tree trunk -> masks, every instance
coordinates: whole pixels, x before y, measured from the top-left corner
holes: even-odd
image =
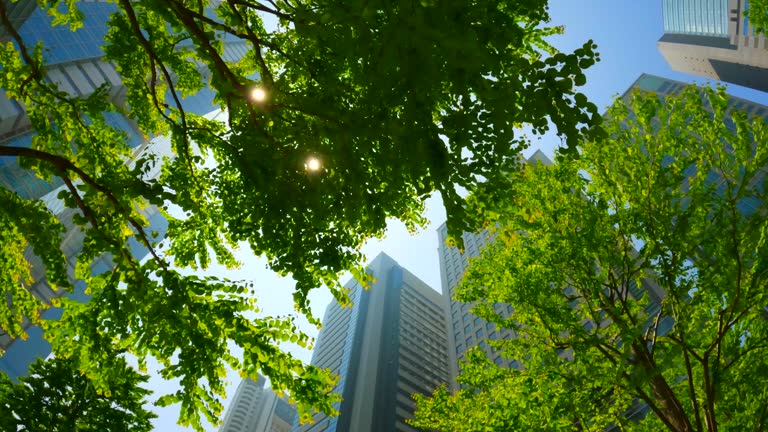
[[[637,363],[650,377],[649,383],[651,388],[651,392],[664,416],[665,422],[676,432],[693,432],[695,429],[692,425],[679,400],[665,379],[658,370],[648,351],[642,344],[634,343],[632,347]]]

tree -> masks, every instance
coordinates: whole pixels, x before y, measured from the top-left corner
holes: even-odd
[[[306,347],[313,342],[287,317],[252,318],[256,308],[249,283],[198,277],[176,269],[205,269],[213,259],[229,267],[238,265],[232,250],[244,242],[275,271],[296,279],[296,309],[319,325],[308,309],[307,292],[325,284],[342,303],[349,299],[338,279],[345,270],[367,284],[360,247],[367,238],[383,235],[387,218],[397,218],[413,229],[423,224],[424,199],[439,191],[450,215],[449,225],[453,234],[474,227],[474,216],[463,212],[464,202],[456,188],[505,190],[527,140],[514,129],[529,126],[541,134],[554,125],[572,151],[583,136],[593,136],[600,119],[595,106],[575,89],[586,81],[583,71],[598,59],[591,41],[571,54],[556,52],[545,40],[562,29],[548,27],[547,1],[397,2],[229,0],[211,3],[183,0],[139,1],[117,0],[104,48],[107,58],[115,63],[127,88],[127,106],[112,104],[104,87],[82,98],[67,94],[46,78],[42,46],[27,46],[12,25],[5,5],[0,1],[0,19],[12,42],[0,48],[0,84],[9,96],[25,106],[36,136],[31,148],[0,146],[0,157],[15,157],[42,179],[61,178],[67,189],[59,195],[68,207],[79,210],[73,222],[87,234],[76,272],[94,298],[87,305],[64,300],[62,320],[42,323],[57,355],[80,358],[80,368],[98,383],[107,370],[111,350],[159,360],[164,378],[179,379],[183,390],[160,398],[159,404],[181,403],[181,422],[200,429],[201,414],[215,424],[220,414],[226,366],[252,377],[262,372],[277,390],[289,390],[304,420],[316,409],[333,415],[334,380],[329,373],[306,365],[277,347],[286,340]],[[3,311],[3,329],[13,336],[23,336],[22,319],[40,323],[37,311],[45,307],[23,288],[31,282],[24,250],[30,245],[46,265],[48,281],[57,288],[70,289],[59,248],[61,225],[42,205],[4,192],[0,196],[0,226],[13,245],[2,261],[3,291],[13,299]],[[170,134],[174,157],[166,160],[131,153],[122,134],[105,121],[105,112],[127,113],[150,136]],[[210,86],[228,117],[226,123],[194,115],[184,109],[184,97]],[[160,206],[170,224],[164,246],[158,249],[137,209],[149,204]],[[83,19],[74,0],[41,2],[56,23],[77,30]],[[246,40],[252,50],[238,62],[227,61],[224,38]],[[150,249],[150,260],[140,264],[130,254],[125,241],[132,237]],[[93,276],[88,264],[105,253],[116,264],[112,271]],[[244,350],[243,358],[236,358],[228,348],[231,341]],[[160,165],[162,174],[156,180],[143,175]],[[263,16],[277,20],[277,30],[265,27]],[[319,170],[304,167],[310,157],[319,162]],[[211,80],[203,79],[199,66],[211,71]],[[173,217],[170,208],[179,209],[184,217]]]
[[[755,34],[765,34],[768,27],[768,1],[764,0],[755,0],[748,3],[748,7],[744,11],[744,16],[748,19],[749,23],[753,27]]]
[[[0,374],[0,404],[3,414],[0,418],[0,428],[5,431],[53,432],[90,431],[123,431],[140,432],[152,430],[151,420],[157,416],[144,409],[145,398],[150,392],[140,386],[149,378],[132,369],[120,358],[114,360],[108,384],[109,391],[102,391],[82,372],[76,369],[77,363],[71,359],[37,360],[30,368],[30,375],[20,378],[20,382],[14,383]]]
[[[515,189],[506,197],[507,209],[497,217],[499,239],[470,264],[456,295],[460,301],[476,302],[472,312],[502,327],[515,329],[515,339],[488,341],[506,357],[519,361],[520,368],[499,368],[480,351],[468,354],[458,381],[464,387],[453,394],[443,387],[429,397],[417,396],[416,427],[444,431],[533,430],[602,430],[612,424],[624,431],[669,431],[765,430],[768,426],[768,322],[765,308],[768,303],[768,228],[765,179],[768,157],[765,145],[768,131],[763,120],[728,110],[725,91],[690,86],[679,95],[662,100],[653,94],[634,94],[628,103],[617,99],[604,126],[609,138],[604,143],[585,142],[579,160],[529,168],[515,175]],[[643,420],[624,417],[637,400],[645,404],[649,413]],[[513,315],[504,318],[493,311],[496,303],[512,305]]]

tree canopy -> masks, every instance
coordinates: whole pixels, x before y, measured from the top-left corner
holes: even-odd
[[[472,261],[458,289],[457,299],[474,303],[473,312],[501,327],[514,329],[515,339],[488,341],[507,358],[518,360],[519,368],[499,368],[478,349],[466,355],[458,381],[463,388],[452,394],[443,387],[429,397],[417,396],[416,427],[442,431],[559,430],[602,430],[611,425],[625,431],[669,431],[765,430],[768,425],[768,318],[768,208],[766,204],[767,132],[765,121],[727,109],[728,98],[723,89],[688,87],[679,95],[662,99],[653,94],[635,93],[628,101],[618,100],[605,116],[606,142],[585,142],[579,159],[550,166],[532,166],[514,175],[514,189],[502,198],[509,206],[493,222],[499,239]],[[506,319],[493,311],[495,303],[510,304],[515,311]]]
[[[21,165],[44,179],[60,178],[66,188],[58,195],[67,207],[78,210],[72,222],[86,234],[75,277],[86,282],[92,300],[85,305],[62,298],[63,318],[41,322],[38,311],[47,307],[25,289],[31,282],[25,251],[30,246],[45,265],[48,282],[56,289],[71,290],[73,279],[67,276],[60,246],[63,226],[40,202],[26,200],[8,191],[0,192],[0,231],[5,244],[0,270],[3,290],[9,300],[2,308],[2,330],[23,338],[22,319],[42,325],[57,357],[73,358],[98,386],[106,385],[114,352],[135,354],[142,368],[147,357],[158,359],[166,379],[180,379],[181,391],[161,397],[159,404],[181,403],[181,423],[201,429],[201,415],[216,423],[222,410],[223,378],[228,366],[247,376],[266,375],[277,390],[289,390],[305,420],[314,409],[333,414],[333,376],[299,361],[278,347],[281,341],[312,345],[290,317],[252,318],[257,308],[251,283],[199,277],[176,269],[205,269],[212,261],[237,267],[234,249],[244,243],[258,256],[266,257],[272,270],[296,279],[295,308],[319,325],[308,309],[307,293],[325,284],[342,303],[349,299],[338,279],[344,270],[366,283],[360,248],[366,239],[384,234],[387,218],[397,218],[413,229],[423,224],[423,201],[435,191],[443,197],[452,234],[476,227],[456,188],[507,191],[521,151],[529,143],[518,129],[528,127],[540,134],[554,126],[572,152],[582,139],[594,135],[600,118],[595,107],[576,88],[586,83],[583,71],[599,59],[591,40],[572,53],[559,53],[547,43],[547,37],[563,29],[548,26],[547,1],[392,2],[335,0],[263,1],[117,0],[104,47],[105,58],[115,64],[127,90],[127,104],[114,104],[104,86],[87,96],[72,96],[46,77],[43,45],[28,45],[12,25],[5,2],[0,2],[0,20],[10,40],[0,48],[0,84],[10,98],[24,106],[35,135],[30,148],[0,146],[0,157],[18,157]],[[109,125],[105,114],[121,113],[136,121],[147,136],[169,135],[174,157],[161,160],[147,153],[133,155],[124,133]],[[226,123],[192,114],[184,105],[184,97],[210,87],[227,117]],[[77,31],[84,21],[76,1],[51,0],[38,4],[60,24]],[[158,205],[170,224],[162,247],[157,245],[139,208]],[[228,58],[225,47],[230,40],[246,41],[250,51],[240,59]],[[151,251],[146,262],[136,261],[126,244],[133,238]],[[89,263],[106,255],[115,265],[110,271],[93,275]],[[243,348],[243,358],[236,358],[228,344]],[[276,28],[267,28],[264,16],[277,22]],[[145,174],[160,170],[157,179]]]
[[[108,379],[108,390],[101,390],[82,372],[76,369],[77,363],[71,360],[55,358],[46,361],[38,360],[30,368],[30,376],[20,377],[20,382],[14,383],[0,373],[0,404],[3,414],[0,418],[0,427],[5,431],[22,430],[32,432],[113,431],[147,432],[152,430],[151,420],[157,416],[144,408],[145,398],[151,392],[141,387],[148,379],[131,368],[122,360],[117,359]]]
[[[754,29],[755,34],[761,33],[765,35],[768,28],[768,1],[764,0],[753,0],[748,3],[748,7],[743,11],[744,15],[748,20],[750,24]]]

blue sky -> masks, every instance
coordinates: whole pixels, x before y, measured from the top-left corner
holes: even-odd
[[[610,104],[614,97],[622,93],[644,72],[686,82],[707,83],[707,80],[672,71],[657,50],[656,42],[662,35],[661,0],[556,0],[550,2],[551,25],[565,25],[565,34],[553,37],[550,42],[562,51],[572,51],[590,39],[597,43],[601,61],[587,71],[587,83],[581,91],[602,110]],[[383,250],[433,288],[440,291],[437,227],[445,221],[445,212],[438,197],[428,200],[427,214],[431,224],[415,235],[409,235],[400,222],[390,222],[386,239],[370,242],[364,250],[369,260]],[[266,268],[265,262],[248,254],[244,247],[238,257],[245,263],[242,268],[234,272],[216,268],[211,269],[210,273],[236,279],[255,280],[260,307],[267,313],[274,315],[293,314],[293,305],[291,297],[293,283],[287,278],[279,278]],[[177,425],[178,407],[160,408],[152,407],[160,416],[154,423],[158,432],[187,430]],[[325,307],[333,299],[326,290],[318,289],[310,296],[314,314],[322,318]],[[768,94],[735,86],[728,86],[730,94],[768,105]],[[560,140],[546,137],[541,140],[533,139],[533,145],[525,154],[529,155],[539,148],[551,157]],[[175,391],[174,385],[153,378],[151,388],[160,394]],[[236,373],[229,373],[228,395],[232,396],[241,379]],[[299,348],[285,346],[298,357],[309,363],[311,352]],[[315,337],[318,329],[299,319],[303,331]],[[217,428],[209,427],[212,432]]]

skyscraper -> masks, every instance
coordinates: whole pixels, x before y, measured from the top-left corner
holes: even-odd
[[[108,29],[107,23],[111,14],[117,11],[116,4],[99,2],[79,2],[75,4],[83,14],[83,27],[73,33],[68,26],[53,26],[51,17],[32,0],[21,0],[15,3],[7,2],[6,10],[11,23],[28,46],[43,42],[48,79],[69,95],[85,97],[102,85],[106,85],[112,102],[120,106],[125,106],[126,89],[113,64],[105,59],[101,47]],[[49,183],[37,177],[31,171],[20,167],[16,158],[0,158],[0,186],[15,192],[25,199],[41,199],[68,230],[62,241],[62,249],[66,256],[69,275],[74,287],[73,295],[53,290],[46,281],[43,263],[28,249],[25,254],[32,264],[31,276],[35,282],[27,288],[42,301],[48,302],[51,298],[66,295],[79,301],[87,301],[84,283],[73,278],[77,256],[81,249],[84,236],[80,230],[73,227],[72,218],[77,211],[65,208],[56,197],[63,184],[57,179]],[[25,322],[29,336],[28,340],[14,340],[0,330],[0,349],[7,351],[0,358],[0,370],[13,377],[26,374],[28,367],[36,358],[46,357],[52,349],[42,336],[42,330]],[[34,134],[22,103],[8,98],[4,90],[0,88],[0,146],[30,147]],[[169,155],[169,145],[161,138],[148,142],[133,120],[118,113],[105,113],[108,124],[126,133],[129,146],[135,149],[136,156],[142,151]],[[203,115],[213,111],[213,92],[207,88],[183,100],[185,110]],[[148,233],[157,232],[160,239],[164,234],[168,224],[155,206],[151,206],[141,211],[150,223]],[[244,41],[230,38],[226,40],[224,57],[228,60],[237,60],[249,49]],[[92,263],[92,271],[97,274],[108,271],[113,265],[106,256]],[[131,241],[129,245],[134,256],[140,260],[149,252],[138,241]],[[41,315],[45,319],[56,319],[62,314],[59,308],[50,308]],[[8,30],[0,24],[0,41],[7,42],[10,38]],[[209,75],[205,69],[200,70],[204,76]]]
[[[263,377],[259,377],[257,381],[245,379],[239,384],[233,399],[228,408],[219,432],[290,432],[292,425],[296,419],[296,409],[283,398],[276,395],[271,389],[265,388],[265,381]]]
[[[412,416],[415,408],[411,395],[415,393],[429,394],[437,387],[448,382],[449,372],[445,315],[442,306],[442,296],[382,252],[368,265],[368,271],[376,280],[368,291],[352,280],[346,284],[354,305],[350,308],[342,308],[336,301],[327,307],[323,320],[323,328],[319,335],[312,359],[312,365],[331,369],[340,379],[335,390],[344,400],[336,407],[340,412],[339,417],[329,418],[321,414],[316,415],[312,424],[294,426],[294,431],[307,432],[369,432],[416,431],[404,421]]]
[[[630,87],[622,94],[622,98],[626,100],[630,93],[637,89],[656,93],[662,97],[676,94],[682,91],[689,84],[646,73],[640,75]],[[733,96],[729,96],[728,105],[730,109],[746,112],[748,116],[755,116],[760,117],[768,121],[768,106],[763,105],[749,100]]]
[[[495,235],[487,230],[477,233],[464,233],[463,238],[465,247],[463,254],[458,248],[449,246],[445,243],[448,237],[447,227],[444,223],[438,229],[438,250],[443,298],[443,307],[448,318],[449,359],[451,386],[456,389],[456,378],[459,374],[458,362],[469,349],[479,346],[484,349],[489,358],[493,359],[497,365],[505,367],[514,367],[516,362],[503,357],[486,344],[485,340],[506,339],[513,337],[513,332],[509,329],[498,329],[492,324],[474,315],[470,311],[472,304],[454,301],[455,290],[468,266],[470,258],[479,256],[484,246],[495,239]],[[540,150],[528,159],[528,163],[541,163],[547,165],[552,163]],[[504,316],[509,316],[512,312],[511,306],[498,304],[495,310]]]
[[[748,0],[662,0],[664,34],[658,42],[658,49],[674,70],[723,81],[768,92],[768,53],[765,36],[756,34],[744,16],[744,12],[748,6]]]

